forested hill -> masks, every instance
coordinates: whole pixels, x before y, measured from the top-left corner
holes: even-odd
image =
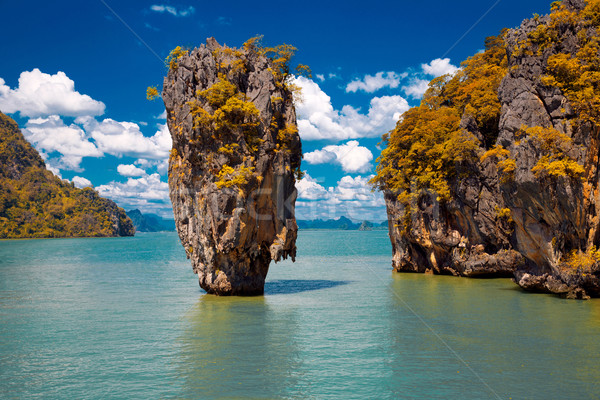
[[[77,189],[72,184],[62,180],[46,169],[45,163],[39,154],[26,140],[14,120],[0,112],[0,238],[40,238],[133,236],[135,232],[133,225],[123,209],[117,206],[113,201],[102,198],[93,188]]]

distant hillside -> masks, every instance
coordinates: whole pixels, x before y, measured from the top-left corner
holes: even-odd
[[[132,222],[121,208],[111,201],[103,198],[92,188],[79,189],[57,177],[46,169],[45,163],[39,154],[25,139],[14,120],[0,112],[0,238],[40,238],[133,236],[135,232]]]
[[[299,229],[320,229],[343,230],[376,230],[387,229],[387,221],[380,223],[373,223],[368,221],[364,221],[361,223],[355,223],[346,217],[342,216],[337,219],[321,220],[323,219],[309,220],[298,220],[297,223]]]
[[[175,231],[175,224],[174,220],[164,219],[157,215],[153,214],[143,214],[138,208],[133,210],[127,211],[127,215],[132,221],[134,225],[137,232],[154,232],[171,231]]]

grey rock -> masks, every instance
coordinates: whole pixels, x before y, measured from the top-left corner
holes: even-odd
[[[278,131],[271,127],[272,117],[280,121],[281,125],[297,125],[292,93],[284,86],[278,83],[269,69],[273,66],[266,57],[253,49],[239,49],[239,57],[231,54],[237,50],[221,46],[211,37],[206,44],[194,49],[177,60],[177,68],[171,68],[164,82],[162,97],[166,105],[168,126],[173,138],[173,149],[169,164],[169,188],[178,233],[202,288],[208,292],[220,295],[262,295],[270,262],[295,257],[297,229],[294,212],[296,196],[294,169],[299,168],[301,159],[301,143],[297,133],[288,135],[286,147],[278,137]],[[196,100],[204,110],[212,111],[208,101],[197,94],[218,82],[220,73],[229,73],[229,79],[246,98],[254,104],[260,113],[260,122],[257,135],[261,142],[254,151],[248,143],[243,131],[235,129],[222,137],[209,128],[194,127],[190,102]],[[218,188],[215,181],[224,164],[233,167],[254,168],[254,172],[244,185]],[[242,58],[246,67],[240,71],[233,72],[232,62]],[[221,146],[233,144],[240,146],[230,154],[218,150]]]
[[[559,88],[542,85],[541,78],[546,72],[549,56],[559,53],[576,54],[580,46],[582,24],[561,27],[558,40],[545,49],[528,52],[515,51],[539,25],[550,23],[550,18],[546,16],[524,21],[521,26],[508,32],[504,40],[508,57],[508,71],[497,91],[501,106],[497,143],[510,151],[510,157],[516,161],[514,179],[501,182],[495,162],[491,160],[459,166],[457,177],[452,184],[453,199],[445,204],[436,203],[434,195],[423,192],[412,206],[411,227],[407,232],[400,231],[401,221],[406,218],[403,207],[398,203],[396,193],[386,192],[385,197],[390,223],[390,234],[393,250],[393,266],[396,271],[447,274],[463,276],[512,276],[517,284],[529,291],[553,293],[570,298],[600,297],[600,266],[594,266],[591,271],[569,271],[564,262],[565,255],[574,250],[586,251],[600,244],[600,199],[598,183],[598,168],[599,128],[588,123],[576,123],[578,116],[567,98]],[[565,152],[585,168],[585,183],[568,177],[546,178],[536,176],[531,170],[545,153],[539,142],[522,134],[524,126],[552,127],[571,138],[572,146]],[[483,144],[485,134],[472,117],[464,114],[460,127],[480,139],[482,152],[492,146]],[[586,6],[585,0],[564,0],[563,4],[569,9],[579,11]],[[510,209],[510,219],[499,218],[499,210]]]

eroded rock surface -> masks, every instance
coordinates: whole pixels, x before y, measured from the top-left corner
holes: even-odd
[[[525,20],[519,28],[508,31],[503,36],[507,57],[506,73],[497,91],[501,106],[495,143],[507,151],[503,159],[512,160],[509,174],[499,168],[498,159],[484,157],[457,165],[457,175],[451,182],[452,195],[450,201],[438,202],[436,193],[420,192],[407,218],[404,206],[398,199],[398,193],[390,190],[385,191],[394,254],[393,263],[395,270],[406,272],[427,272],[468,276],[513,276],[516,283],[526,290],[555,293],[571,298],[583,298],[600,295],[600,254],[596,250],[600,241],[599,222],[600,195],[598,188],[598,168],[600,143],[598,126],[580,113],[564,90],[541,79],[549,73],[549,59],[558,54],[565,54],[567,58],[587,57],[594,60],[599,54],[582,54],[581,49],[598,38],[598,19],[584,0],[569,0],[555,6],[562,13]],[[546,163],[547,172],[539,173],[540,160],[550,154],[549,161],[560,160],[548,146],[559,146],[529,134],[528,127],[541,127],[565,135],[559,158],[580,165],[581,173],[551,170]],[[485,144],[486,131],[465,111],[461,127],[479,139],[480,155],[493,146]],[[598,53],[598,47],[589,46],[592,50]],[[405,219],[411,219],[407,229]]]
[[[299,171],[301,159],[301,145],[296,126],[296,116],[291,92],[281,65],[274,65],[261,50],[250,42],[239,50],[220,45],[212,38],[206,44],[187,52],[180,50],[172,54],[170,71],[164,81],[163,96],[167,112],[168,125],[173,138],[173,147],[169,163],[169,188],[178,233],[202,288],[211,293],[222,295],[262,295],[270,262],[295,257],[297,228],[294,211],[296,197],[295,176]]]

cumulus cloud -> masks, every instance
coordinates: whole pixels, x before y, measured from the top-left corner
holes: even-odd
[[[91,181],[83,177],[78,176],[74,176],[72,180],[72,181],[76,187],[80,188],[89,187],[93,187]]]
[[[156,172],[162,175],[166,174],[168,171],[168,163],[169,163],[168,159],[156,160],[152,160],[140,158],[135,161],[134,164],[144,169],[156,168]]]
[[[296,188],[298,191],[298,197],[301,198],[310,200],[325,199],[328,195],[328,191],[313,178],[307,173],[306,173],[300,181],[296,183]]]
[[[123,176],[128,177],[140,177],[146,175],[146,173],[143,169],[139,168],[132,164],[120,164],[117,168],[118,173]]]
[[[80,118],[75,121],[81,123],[89,134],[96,144],[99,150],[105,153],[117,156],[126,156],[156,159],[163,159],[167,157],[172,145],[171,137],[167,125],[159,125],[159,130],[151,137],[144,136],[141,131],[138,124],[130,122],[121,122],[110,119],[104,119],[101,123],[93,118]]]
[[[25,71],[20,74],[17,88],[12,89],[6,85],[4,80],[0,77],[0,110],[5,113],[14,113],[19,112],[22,116],[31,117],[37,117],[55,115],[75,117],[85,115],[92,116],[103,115],[105,108],[104,103],[94,100],[90,96],[81,94],[75,90],[74,81],[68,78],[64,72],[60,71],[53,75],[43,73],[37,68],[31,71]]]
[[[144,136],[140,130],[139,125],[131,122],[121,122],[110,119],[105,119],[100,122],[92,117],[78,117],[73,124],[66,125],[60,117],[55,114],[46,118],[33,118],[28,120],[23,131],[24,135],[53,167],[53,171],[58,175],[60,169],[82,171],[80,164],[83,157],[101,157],[107,154],[119,157],[128,156],[156,160],[154,165],[163,174],[166,170],[166,160],[172,145],[170,133],[166,124],[159,124],[159,128],[154,135],[150,137]],[[124,176],[142,176],[136,171],[130,170],[125,173],[133,173],[137,174]]]
[[[346,86],[346,92],[356,92],[360,90],[364,91],[368,93],[373,93],[378,90],[386,87],[393,88],[397,88],[400,84],[401,80],[407,76],[407,74],[398,74],[392,71],[387,72],[378,72],[375,76],[367,75],[362,79],[355,79]]]
[[[381,192],[373,192],[368,182],[374,176],[346,176],[340,179],[335,187],[326,188],[315,179],[306,174],[302,180],[296,184],[298,191],[298,199],[296,203],[297,217],[301,219],[313,219],[317,218],[330,219],[346,216],[356,220],[364,220],[378,221],[386,219],[385,204]]]
[[[339,145],[330,145],[325,147],[321,150],[317,150],[304,154],[304,160],[310,164],[314,164],[335,163],[340,165],[345,172],[350,173],[364,173],[369,171],[372,167],[370,163],[373,159],[373,155],[369,149],[359,145],[359,141],[350,141],[345,144]]]
[[[83,157],[100,157],[104,154],[98,149],[94,143],[90,142],[86,133],[78,126],[74,124],[66,126],[59,116],[54,115],[47,118],[41,118],[31,119],[27,122],[23,133],[27,140],[33,144],[35,148],[48,158],[58,153],[60,154],[58,163],[55,167],[68,170],[81,171],[80,163]]]
[[[402,113],[409,109],[408,101],[400,96],[390,96],[376,97],[371,100],[368,114],[361,113],[359,108],[355,108],[349,105],[344,106],[341,111],[335,110],[332,105],[330,97],[322,91],[317,83],[304,77],[298,77],[294,79],[294,83],[301,87],[303,102],[297,105],[298,119],[298,126],[300,135],[303,140],[320,140],[324,139],[335,140],[353,139],[367,137],[377,137],[393,128]]]
[[[150,10],[155,12],[162,13],[167,13],[172,15],[176,17],[186,17],[192,15],[195,11],[195,9],[192,5],[186,8],[178,9],[175,7],[167,5],[150,5]]]
[[[415,78],[409,85],[402,88],[407,95],[412,97],[416,99],[421,98],[428,89],[429,81],[423,79]]]
[[[451,64],[449,58],[445,58],[441,59],[439,58],[433,60],[428,64],[423,64],[421,65],[423,72],[434,77],[437,77],[448,74],[454,74],[459,68]]]
[[[138,178],[130,178],[125,182],[118,182],[114,181],[107,184],[98,186],[96,189],[101,196],[110,198],[126,209],[137,208],[145,210],[147,212],[154,212],[163,215],[168,214],[171,208],[169,198],[168,183],[162,182],[159,174],[157,173]]]
[[[62,179],[62,176],[60,172],[60,168],[57,167],[53,165],[51,165],[49,161],[45,160],[46,168],[47,170],[51,172],[58,177]]]

